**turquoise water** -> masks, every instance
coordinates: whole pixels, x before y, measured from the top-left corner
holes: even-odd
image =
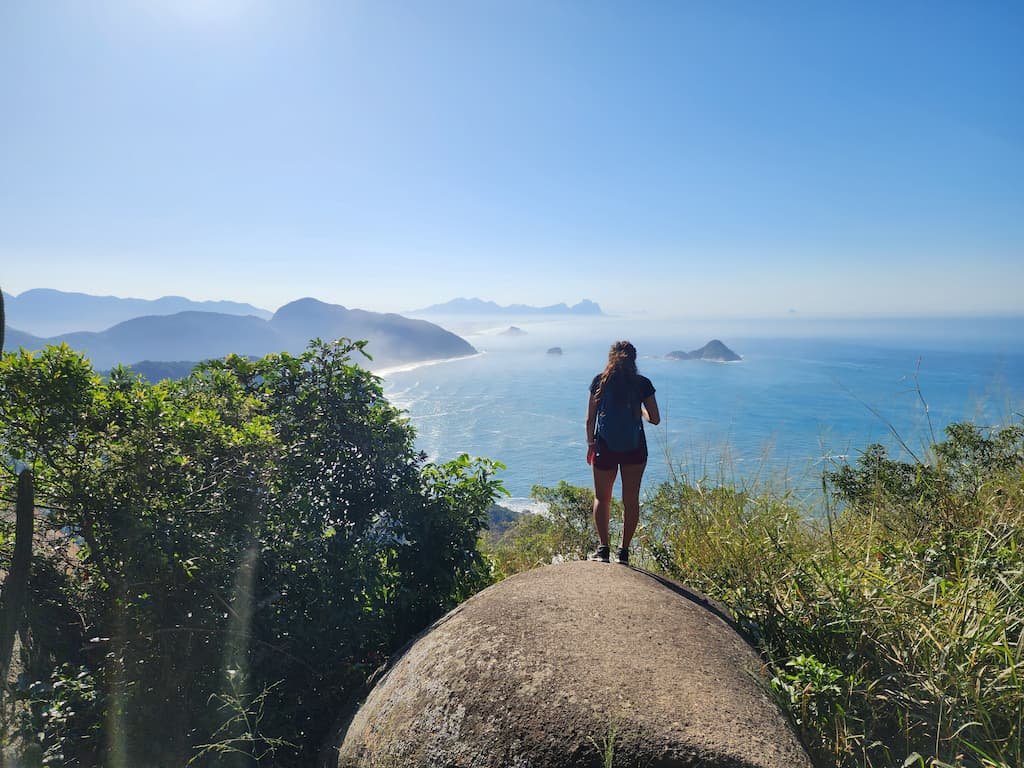
[[[388,398],[407,412],[417,431],[417,444],[433,460],[444,460],[463,452],[498,459],[507,466],[501,477],[514,498],[527,498],[533,484],[552,485],[561,480],[588,486],[592,480],[585,459],[584,419],[588,384],[604,363],[608,345],[617,338],[630,338],[638,346],[640,371],[654,381],[664,421],[657,427],[646,426],[651,455],[644,485],[649,488],[675,471],[734,482],[771,482],[810,496],[819,493],[821,472],[877,441],[901,452],[893,429],[912,450],[919,451],[948,423],[966,419],[990,426],[1013,420],[1024,402],[1024,318],[975,320],[772,321],[763,323],[608,319],[594,321],[518,323],[529,335],[517,339],[498,335],[495,329],[458,328],[482,353],[476,357],[383,373]],[[696,348],[717,337],[744,357],[743,362],[727,364],[663,359],[668,350]],[[564,349],[561,356],[546,354],[556,344]]]

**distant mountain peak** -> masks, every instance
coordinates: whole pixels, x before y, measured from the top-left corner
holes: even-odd
[[[541,307],[523,304],[500,305],[493,301],[484,300],[476,297],[470,298],[459,297],[450,301],[413,311],[409,314],[468,315],[508,315],[517,316],[540,315],[575,315],[600,316],[604,314],[598,304],[588,299],[583,299],[575,305],[570,306],[563,302]]]
[[[171,314],[151,314],[123,320],[101,331],[81,331],[53,335],[45,338],[6,327],[10,348],[38,349],[49,343],[67,342],[72,348],[84,352],[99,369],[107,369],[118,363],[129,364],[146,361],[142,366],[154,376],[178,375],[188,370],[186,363],[165,361],[193,361],[225,356],[229,353],[258,356],[280,351],[301,352],[312,338],[368,340],[367,350],[376,366],[449,358],[473,354],[476,350],[462,338],[428,321],[343,307],[308,297],[284,305],[268,319],[248,314],[230,314],[190,309]]]
[[[313,315],[318,316],[326,314],[349,311],[345,306],[328,303],[312,297],[305,297],[290,302],[278,308],[271,318],[271,322],[278,321],[287,318]]]
[[[281,309],[289,308],[326,307],[338,307],[345,309],[342,305],[332,304],[316,298],[307,296],[289,302],[278,309],[277,311],[281,311]]]
[[[179,296],[164,296],[153,300],[112,296],[103,296],[45,288],[28,289],[19,295],[5,294],[7,322],[15,327],[36,336],[47,337],[70,333],[87,331],[98,332],[106,330],[122,322],[145,316],[165,316],[187,311],[195,311],[243,316],[250,315],[266,319],[272,315],[269,311],[248,304],[229,301],[197,301]]]

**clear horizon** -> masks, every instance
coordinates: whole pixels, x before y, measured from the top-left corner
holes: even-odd
[[[167,0],[133,3],[99,1],[75,6],[14,2],[0,6],[0,84],[8,114],[0,149],[0,285],[12,295],[37,287],[123,297],[242,301],[271,310],[302,296],[369,310],[405,312],[462,296],[538,306],[590,298],[609,313],[677,317],[887,317],[1024,315],[1024,103],[1016,95],[1024,75],[1024,8],[1015,5],[881,6],[787,2],[766,8],[753,3],[621,6],[608,3],[424,4]]]
[[[832,313],[805,314],[794,311],[781,312],[777,314],[677,314],[655,313],[636,308],[614,313],[601,306],[604,319],[622,318],[632,320],[711,320],[746,321],[769,320],[775,321],[796,320],[802,321],[919,320],[1024,319],[1024,310],[1004,312],[895,313],[891,312],[863,313],[856,314]],[[60,290],[67,293],[78,293],[103,298],[153,300],[172,298],[181,298],[193,301],[224,301],[250,305],[257,309],[273,313],[286,304],[306,298],[312,298],[327,303],[338,304],[313,295],[299,296],[289,299],[277,306],[262,306],[244,298],[217,296],[202,298],[179,294],[165,294],[148,296],[104,294],[92,294],[82,291],[65,291],[47,286],[34,286],[19,292],[7,290],[6,286],[0,286],[4,293],[15,297],[32,290]],[[505,319],[521,321],[532,318],[537,322],[556,321],[566,316],[556,315],[521,316],[505,315]],[[429,308],[425,305],[419,307],[373,310],[401,314],[414,314],[419,310]],[[438,316],[447,319],[457,319],[463,316],[471,320],[482,320],[488,315],[459,314]],[[577,300],[554,301],[554,304],[563,303],[570,306],[590,297],[582,297]],[[521,301],[509,302],[538,308],[551,305],[534,305]],[[362,305],[348,304],[347,308],[366,309]],[[479,298],[488,302],[487,297],[473,297],[465,296],[452,298]],[[577,316],[583,320],[588,316]],[[496,301],[503,307],[509,306]]]

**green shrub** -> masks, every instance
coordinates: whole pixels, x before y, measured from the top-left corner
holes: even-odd
[[[543,505],[543,512],[523,514],[497,538],[485,538],[481,543],[496,577],[503,578],[528,569],[560,560],[577,560],[586,558],[597,546],[597,538],[593,522],[593,493],[590,489],[573,486],[564,481],[553,487],[533,486],[530,496]],[[621,518],[621,502],[614,500],[612,506],[612,537],[617,536],[614,517]]]
[[[1024,431],[1017,425],[988,431],[960,423],[947,429],[947,440],[934,446],[929,464],[893,460],[881,446],[868,447],[855,466],[843,466],[825,479],[840,511],[820,515],[801,509],[786,494],[756,494],[677,481],[659,487],[645,504],[646,541],[652,558],[664,572],[691,584],[728,605],[771,662],[773,688],[820,765],[853,766],[925,765],[1014,766],[1024,764],[1024,654],[1021,644],[1024,621]]]
[[[4,356],[0,365],[0,454],[33,465],[40,516],[20,693],[12,711],[24,720],[16,740],[22,749],[53,755],[52,764],[183,765],[199,753],[217,755],[217,743],[243,749],[250,764],[308,765],[346,703],[387,655],[490,579],[476,542],[497,489],[494,463],[466,458],[431,466],[413,447],[413,430],[383,396],[378,378],[349,360],[363,345],[341,342],[313,345],[302,356],[274,355],[253,361],[238,357],[205,363],[184,380],[152,385],[120,368],[103,381],[67,346]],[[90,682],[88,703],[68,701],[67,668]],[[261,713],[256,732],[238,710]],[[9,496],[10,482],[4,478],[0,495]],[[0,571],[7,552],[0,541]]]

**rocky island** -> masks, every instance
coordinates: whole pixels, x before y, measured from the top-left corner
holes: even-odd
[[[511,326],[505,330],[500,332],[499,335],[504,336],[509,336],[516,337],[528,335],[526,331],[516,326]]]
[[[682,351],[672,351],[665,356],[669,359],[680,360],[702,360],[714,362],[732,362],[742,360],[742,357],[729,348],[718,339],[713,339],[699,349],[688,352]]]

